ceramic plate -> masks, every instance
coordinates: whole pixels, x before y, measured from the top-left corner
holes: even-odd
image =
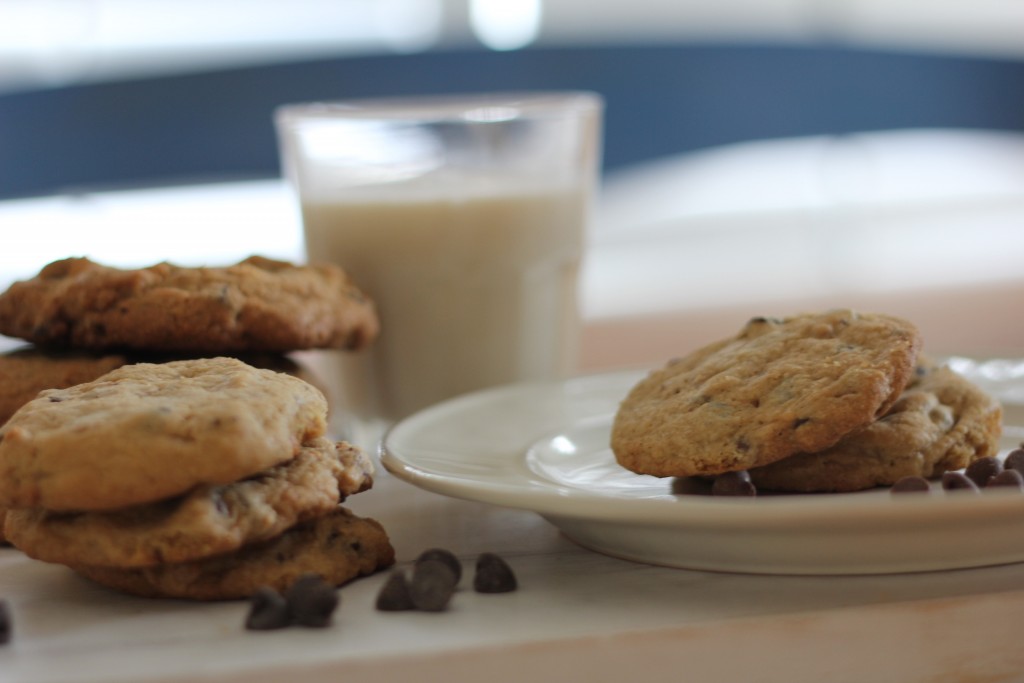
[[[632,474],[617,465],[608,445],[611,421],[618,404],[643,372],[620,372],[575,378],[564,382],[515,384],[467,395],[428,408],[393,427],[382,442],[381,459],[388,471],[419,487],[445,495],[537,512],[582,546],[624,559],[682,568],[779,574],[860,574],[944,570],[1024,561],[1024,494],[1007,490],[954,494],[935,489],[930,494],[893,496],[885,489],[851,494],[778,495],[753,498],[726,498],[672,493],[672,480]],[[1020,444],[1024,414],[1024,362],[950,359],[950,365],[1002,399],[1006,418],[1002,453]]]

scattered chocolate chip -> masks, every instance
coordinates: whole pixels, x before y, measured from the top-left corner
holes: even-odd
[[[1003,469],[1001,462],[995,457],[987,456],[972,461],[965,470],[965,475],[980,487],[986,486],[990,479],[1000,473]]]
[[[304,626],[320,628],[328,626],[331,622],[332,615],[339,603],[339,598],[334,587],[317,574],[306,574],[294,582],[285,593],[285,598],[287,609],[293,623]]]
[[[1024,448],[1017,448],[1008,453],[1004,460],[1004,469],[1010,469],[1015,470],[1024,474]]]
[[[987,483],[987,487],[1002,487],[1015,488],[1019,490],[1024,490],[1024,476],[1018,471],[1014,469],[1006,469],[993,476]]]
[[[896,481],[893,485],[890,490],[893,493],[926,492],[930,491],[930,484],[926,478],[918,476],[905,476]]]
[[[455,574],[446,563],[438,560],[426,560],[415,564],[409,586],[409,593],[413,603],[418,610],[433,612],[445,611],[455,590],[456,582]]]
[[[455,577],[456,586],[461,579],[462,575],[462,566],[460,561],[451,551],[440,548],[431,548],[420,554],[416,560],[416,564],[428,561],[440,561],[449,567],[452,571]]]
[[[948,491],[961,490],[977,492],[980,490],[976,483],[965,475],[959,472],[945,472],[942,477],[942,488]]]
[[[11,640],[13,633],[13,622],[8,604],[6,600],[0,600],[0,644],[6,644]]]
[[[269,587],[261,587],[250,597],[250,610],[245,622],[245,628],[249,630],[270,630],[283,628],[291,624],[291,620],[286,602],[283,596],[275,590]]]
[[[390,575],[378,594],[376,601],[376,608],[380,611],[405,611],[415,609],[415,605],[411,597],[409,585],[405,572],[401,570],[394,570]]]
[[[517,580],[511,568],[504,559],[494,553],[482,553],[476,561],[476,572],[474,578],[474,590],[480,593],[501,593],[515,591],[518,586]]]
[[[757,492],[755,485],[751,482],[749,473],[745,471],[738,471],[724,473],[715,477],[711,490],[711,495],[716,496],[756,496]]]

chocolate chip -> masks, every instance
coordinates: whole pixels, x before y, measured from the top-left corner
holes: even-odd
[[[456,582],[455,574],[447,564],[438,560],[428,560],[416,563],[409,585],[409,593],[415,608],[422,611],[437,612],[444,611],[447,607],[455,590]]]
[[[441,562],[448,566],[452,571],[455,577],[456,586],[461,579],[462,575],[462,566],[460,561],[451,551],[440,548],[432,548],[422,552],[416,560],[416,564],[423,562],[436,560]]]
[[[949,491],[960,490],[978,492],[979,488],[975,483],[965,475],[959,472],[945,472],[942,477],[942,489]]]
[[[219,491],[213,494],[213,501],[216,512],[220,515],[227,517],[231,511],[230,507]]]
[[[321,628],[330,625],[332,615],[339,603],[339,598],[334,588],[320,576],[315,574],[306,574],[294,582],[285,593],[285,598],[290,616],[293,623],[304,626]]]
[[[1015,488],[1019,490],[1024,490],[1024,476],[1018,471],[1014,469],[1007,469],[997,474],[987,481],[987,487],[991,488],[998,487],[1002,487]]]
[[[926,492],[930,491],[930,485],[927,479],[919,476],[905,476],[896,481],[893,485],[890,490],[893,493]]]
[[[745,471],[738,471],[734,472],[727,472],[715,477],[711,490],[711,495],[716,496],[745,496],[747,497],[756,496],[757,492],[755,485],[751,482],[749,473]]]
[[[415,609],[415,605],[411,597],[409,585],[405,572],[401,570],[394,570],[382,587],[376,599],[376,608],[380,611],[405,611]]]
[[[965,475],[980,487],[985,487],[990,479],[1000,473],[1003,469],[1001,462],[995,457],[987,456],[972,461],[965,470]]]
[[[5,644],[11,641],[13,633],[13,622],[10,610],[6,600],[0,600],[0,644]]]
[[[250,610],[245,622],[245,628],[249,630],[269,630],[283,628],[291,624],[291,619],[285,599],[282,595],[272,588],[264,586],[258,589],[250,598]]]
[[[517,580],[510,566],[499,555],[492,553],[482,553],[476,561],[476,572],[474,578],[474,590],[480,593],[502,593],[514,591],[518,588]]]
[[[1024,448],[1017,448],[1008,453],[1004,460],[1004,469],[1010,469],[1015,470],[1024,474]]]

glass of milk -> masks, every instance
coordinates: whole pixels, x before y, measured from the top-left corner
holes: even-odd
[[[283,167],[300,203],[308,260],[336,262],[375,301],[381,321],[381,335],[368,351],[336,353],[322,369],[332,400],[333,429],[338,436],[372,448],[387,425],[441,400],[485,387],[517,381],[560,378],[576,370],[580,324],[577,300],[577,283],[586,227],[599,171],[602,111],[601,97],[589,92],[535,92],[347,101],[286,105],[274,112]]]

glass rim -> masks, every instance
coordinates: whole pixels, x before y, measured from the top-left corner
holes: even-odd
[[[376,97],[300,102],[280,105],[274,109],[275,124],[285,127],[305,121],[338,119],[349,120],[382,120],[420,122],[490,122],[527,119],[561,118],[602,111],[604,104],[603,96],[595,92],[583,90],[553,90],[549,91],[519,91],[462,93]]]

